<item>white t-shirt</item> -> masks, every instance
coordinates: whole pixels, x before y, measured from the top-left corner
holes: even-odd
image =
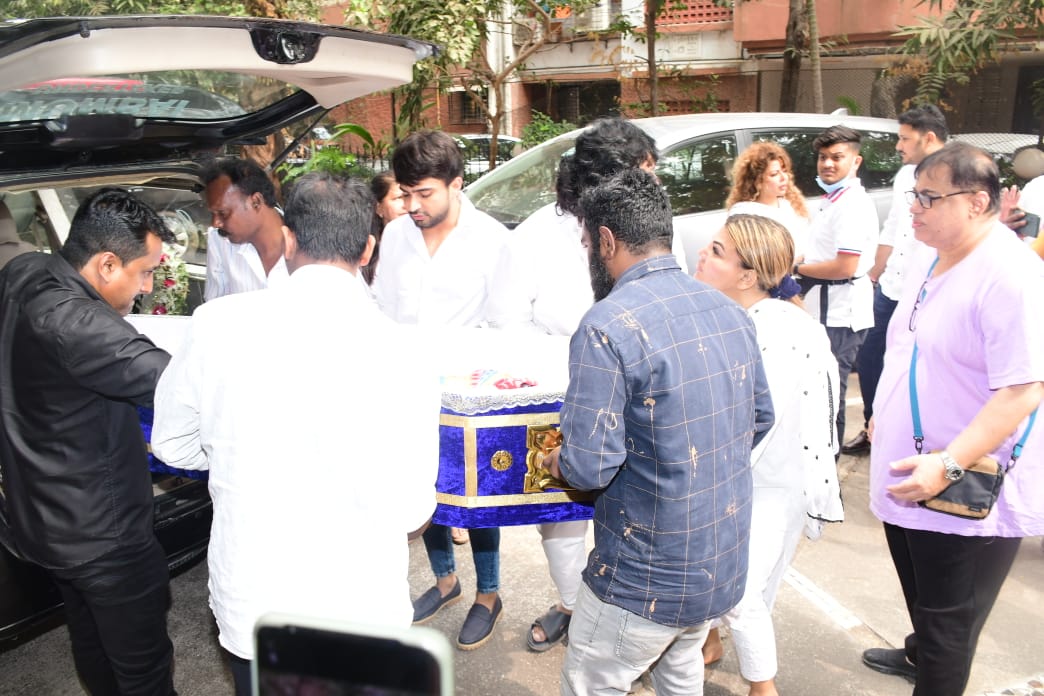
[[[273,287],[285,282],[289,276],[284,257],[280,257],[266,277],[260,257],[252,243],[234,244],[219,234],[215,228],[210,228],[208,232],[207,253],[207,275],[204,295],[206,302],[226,295]]]
[[[502,250],[508,239],[508,230],[492,217],[478,210],[461,193],[458,224],[441,244],[433,255],[429,254],[421,231],[409,215],[400,216],[386,225],[382,239],[378,271],[373,287],[377,303],[386,314],[401,323],[435,326],[480,326],[484,324],[486,300]]]
[[[510,240],[504,247],[495,272],[496,281],[492,286],[487,304],[486,314],[489,325],[495,328],[531,330],[553,335],[571,335],[576,329],[582,316],[594,303],[589,271],[587,251],[581,244],[582,229],[576,217],[568,213],[559,213],[554,202],[537,210],[512,232]]]
[[[912,229],[912,217],[906,193],[915,188],[916,179],[914,173],[917,165],[904,165],[897,173],[893,185],[892,205],[888,217],[882,227],[878,244],[893,247],[879,281],[882,292],[888,298],[896,301],[901,297],[904,281],[906,268],[915,249],[924,245],[915,238]]]
[[[806,308],[813,317],[820,321],[820,294],[825,288],[828,293],[828,310],[825,324],[829,327],[847,327],[856,332],[874,325],[872,281],[865,275],[874,265],[878,231],[878,219],[875,205],[857,178],[851,178],[848,185],[822,199],[819,213],[813,217],[810,229],[808,250],[804,262],[811,263],[831,260],[842,254],[858,254],[860,258],[852,282],[838,285],[817,285],[808,292],[804,300]]]
[[[417,328],[397,325],[379,312],[351,273],[328,265],[309,265],[298,269],[283,285],[265,292],[235,294],[201,305],[191,320],[189,334],[157,385],[152,446],[157,456],[173,467],[208,470],[214,514],[208,557],[210,604],[218,624],[222,646],[245,660],[253,656],[252,629],[259,616],[270,610],[407,628],[412,621],[407,534],[419,528],[434,512],[438,453],[439,378],[426,364]]]

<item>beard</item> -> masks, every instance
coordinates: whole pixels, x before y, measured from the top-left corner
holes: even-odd
[[[589,266],[591,286],[594,294],[594,299],[596,302],[601,300],[608,296],[616,283],[609,273],[604,261],[595,249],[591,249],[588,254],[589,258]]]

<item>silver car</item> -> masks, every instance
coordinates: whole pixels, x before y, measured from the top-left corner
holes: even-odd
[[[816,156],[811,145],[817,135],[830,126],[843,124],[863,133],[862,164],[858,172],[863,184],[877,204],[880,218],[883,222],[891,203],[891,183],[901,163],[895,149],[898,125],[894,120],[833,114],[828,115],[781,113],[714,113],[645,118],[632,121],[652,136],[661,154],[656,172],[669,194],[674,212],[675,234],[681,237],[689,268],[696,268],[699,252],[722,225],[726,214],[723,208],[731,186],[731,169],[738,154],[755,141],[775,141],[787,150],[794,164],[796,182],[805,196],[814,199],[823,194],[816,184]],[[465,190],[471,202],[509,227],[515,227],[534,211],[555,199],[554,188],[555,174],[560,157],[572,148],[580,129],[549,140],[521,154],[472,183]]]

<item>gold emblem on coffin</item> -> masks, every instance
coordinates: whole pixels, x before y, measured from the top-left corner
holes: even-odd
[[[507,470],[513,465],[513,457],[510,452],[503,450],[499,450],[492,455],[490,464],[493,469],[502,472]]]
[[[528,453],[526,458],[527,472],[524,479],[523,493],[539,493],[550,487],[570,491],[575,490],[565,482],[552,476],[542,465],[545,458],[552,450],[561,445],[563,437],[558,427],[551,425],[531,426],[527,426],[527,436],[526,441]]]

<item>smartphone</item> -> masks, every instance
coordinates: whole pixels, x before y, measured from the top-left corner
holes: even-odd
[[[389,628],[279,614],[267,614],[257,621],[254,631],[255,658],[252,663],[254,696],[329,696],[352,695],[379,696],[452,696],[454,690],[452,653],[447,639],[433,629],[422,627]]]
[[[1039,233],[1041,219],[1039,215],[1026,212],[1023,218],[1026,224],[1021,228],[1016,231],[1026,237],[1037,237]]]

